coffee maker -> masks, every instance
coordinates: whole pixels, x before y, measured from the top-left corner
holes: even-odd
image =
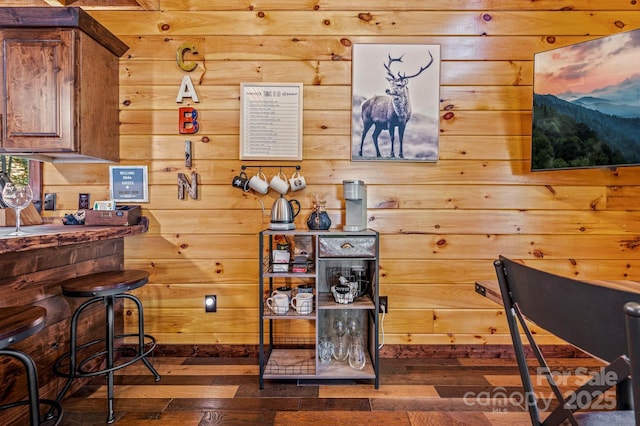
[[[367,225],[367,209],[366,186],[363,180],[343,180],[343,193],[345,200],[346,207],[345,222],[343,229],[345,231],[362,231],[366,229]]]

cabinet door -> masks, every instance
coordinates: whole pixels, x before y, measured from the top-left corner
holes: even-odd
[[[72,151],[74,147],[73,123],[75,119],[72,113],[74,82],[73,40],[74,30],[6,29],[1,31],[3,64],[1,73],[4,92],[2,126],[2,147],[4,152],[21,151],[37,152],[42,151]]]

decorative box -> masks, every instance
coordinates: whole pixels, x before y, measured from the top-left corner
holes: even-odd
[[[114,210],[85,210],[85,225],[99,225],[124,226],[137,225],[139,222],[141,214],[141,210],[140,206],[119,206]]]

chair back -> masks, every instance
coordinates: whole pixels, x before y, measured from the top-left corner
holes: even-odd
[[[597,358],[610,362],[624,354],[628,354],[624,308],[625,303],[632,301],[640,302],[640,294],[600,286],[541,271],[500,256],[496,269],[502,290],[504,284],[508,292],[503,292],[503,298],[510,298],[506,302],[517,306],[524,317],[569,343]]]

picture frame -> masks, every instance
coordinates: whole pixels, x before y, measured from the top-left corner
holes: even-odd
[[[303,96],[303,83],[241,83],[240,99],[241,103],[240,120],[240,160],[302,160]]]
[[[440,91],[440,45],[414,44],[354,44],[352,55],[352,90],[351,161],[415,161],[434,162],[438,160]]]
[[[110,184],[110,199],[117,202],[149,202],[148,187],[148,171],[147,166],[109,166]]]

